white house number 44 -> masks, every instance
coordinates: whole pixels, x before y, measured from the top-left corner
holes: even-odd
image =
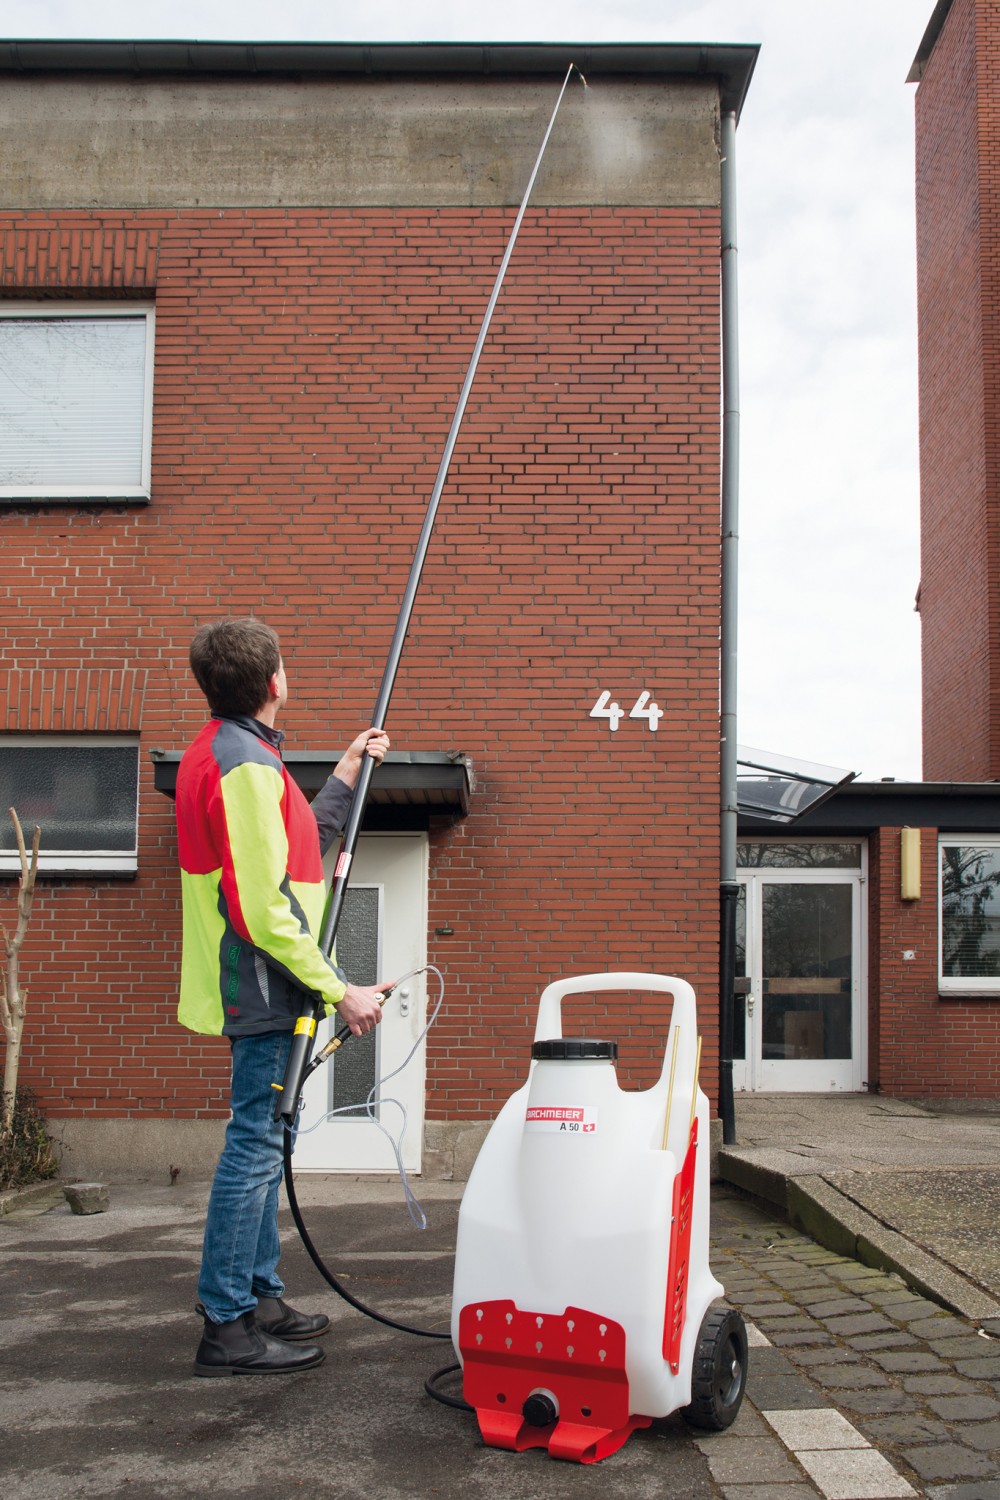
[[[628,714],[628,718],[645,720],[650,731],[656,732],[660,720],[663,716],[663,712],[655,701],[652,701],[650,692],[643,689]],[[610,732],[616,732],[625,713],[617,702],[611,700],[611,692],[603,691],[590,711],[589,717],[608,720]]]

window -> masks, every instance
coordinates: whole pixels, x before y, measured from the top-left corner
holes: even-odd
[[[153,308],[133,303],[79,304],[44,302],[0,305],[0,499],[143,499],[149,497],[152,405]]]
[[[940,890],[939,895],[940,960],[939,981],[942,992],[965,993],[1000,993],[1000,838],[977,837],[964,840],[941,840],[939,847]]]
[[[14,827],[6,810],[12,806],[17,810],[29,851],[34,825],[41,826],[39,871],[129,873],[137,869],[138,773],[139,742],[127,737],[36,736],[0,737],[0,873],[20,870]]]
[[[862,846],[860,842],[813,841],[779,842],[775,841],[741,842],[737,846],[737,861],[740,868],[819,869],[860,869],[862,862]]]

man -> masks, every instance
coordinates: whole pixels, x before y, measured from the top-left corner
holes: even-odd
[[[232,1115],[210,1194],[198,1291],[205,1328],[194,1366],[200,1376],[285,1373],[319,1365],[324,1352],[309,1341],[330,1328],[326,1315],[305,1315],[286,1305],[277,1267],[280,1251],[276,1218],[282,1170],[282,1127],[273,1120],[275,1088],[282,1080],[295,1022],[306,994],[318,998],[359,1036],[381,1021],[379,988],[352,985],[316,943],[325,900],[321,855],[342,829],[365,754],[381,762],[390,743],[385,733],[371,728],[356,738],[310,807],[284,766],[275,718],[287,699],[287,684],[276,633],[253,618],[228,618],[199,628],[190,649],[190,664],[213,716],[186,752],[179,767],[176,802],[184,923],[179,1021],[195,1032],[227,1035],[232,1049]]]

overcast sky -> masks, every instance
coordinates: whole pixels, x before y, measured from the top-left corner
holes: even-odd
[[[742,437],[739,738],[743,743],[848,768],[867,777],[920,777],[919,627],[913,604],[919,580],[913,133],[913,86],[904,82],[933,7],[933,0],[516,0],[493,6],[431,0],[143,0],[7,0],[0,29],[8,37],[134,37],[263,40],[727,41],[763,44],[737,137]]]

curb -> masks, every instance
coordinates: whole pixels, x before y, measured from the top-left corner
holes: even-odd
[[[793,1177],[756,1163],[735,1151],[723,1149],[718,1158],[722,1180],[778,1208],[796,1228],[800,1229],[834,1253],[900,1276],[911,1289],[953,1312],[974,1322],[1000,1317],[1000,1306],[985,1290],[896,1231],[889,1228],[816,1173]]]
[[[25,1207],[37,1207],[49,1202],[52,1207],[64,1201],[63,1187],[61,1183],[48,1180],[41,1183],[33,1184],[25,1187],[6,1190],[0,1194],[0,1219]]]

